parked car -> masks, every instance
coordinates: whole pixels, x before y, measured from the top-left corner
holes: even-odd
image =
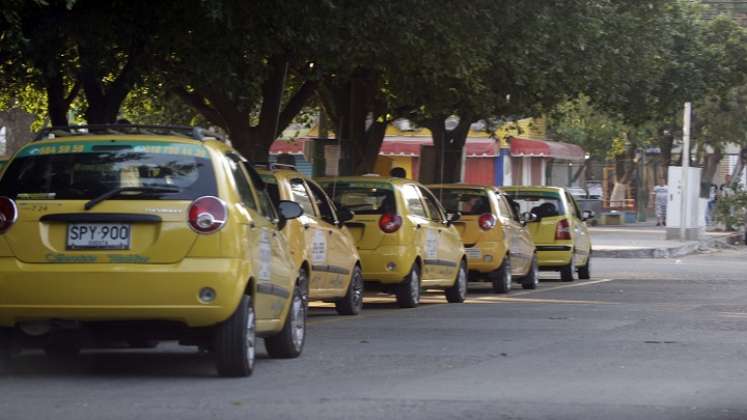
[[[573,281],[576,271],[580,279],[589,279],[590,275],[592,249],[591,240],[585,221],[593,217],[593,212],[589,211],[581,212],[573,196],[563,188],[542,186],[510,186],[501,188],[519,205],[521,212],[530,212],[535,214],[538,220],[527,225],[536,246],[540,270],[549,270],[560,271],[562,281]]]
[[[406,179],[375,176],[323,178],[318,180],[338,206],[347,208],[356,214],[352,220],[346,223],[355,240],[361,259],[364,280],[373,285],[378,285],[381,289],[395,294],[399,305],[408,308],[418,306],[422,288],[444,289],[448,302],[459,303],[465,300],[467,288],[467,262],[460,236],[453,224],[459,215],[447,215],[438,201],[428,189],[419,183]]]
[[[288,222],[286,229],[288,239],[294,248],[301,251],[293,254],[295,266],[305,265],[309,271],[308,296],[310,300],[334,301],[337,313],[344,315],[356,315],[362,310],[364,285],[359,257],[353,238],[344,223],[352,219],[354,215],[346,209],[338,211],[322,188],[310,179],[293,169],[282,166],[269,164],[266,169],[258,169],[273,203],[279,203],[286,199],[300,205],[304,212],[303,216]]]
[[[178,340],[181,344],[198,346],[213,353],[218,371],[222,376],[248,376],[254,369],[256,337],[264,337],[268,355],[283,358],[300,356],[304,345],[306,312],[302,287],[309,272],[294,264],[283,226],[304,212],[295,202],[281,201],[275,209],[253,168],[225,142],[196,128],[115,125],[54,129],[21,149],[9,162],[0,181],[0,269],[2,292],[0,299],[0,350],[5,351],[41,346],[51,357],[76,355],[81,347],[97,346],[116,340],[151,346],[154,340]]]
[[[512,207],[510,198],[493,186],[454,184],[429,186],[434,194],[441,202],[448,212],[461,214],[460,220],[454,223],[461,235],[468,261],[470,280],[479,281],[490,280],[496,293],[508,293],[511,289],[513,280],[519,280],[525,289],[534,289],[539,285],[538,266],[534,243],[526,227],[527,221],[534,220],[527,214],[528,219],[522,220]]]

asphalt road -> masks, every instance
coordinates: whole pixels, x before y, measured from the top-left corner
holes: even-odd
[[[101,351],[84,353],[77,361],[63,366],[52,363],[40,353],[26,353],[18,357],[10,373],[0,378],[0,419],[373,419],[720,419],[747,419],[747,250],[741,249],[669,260],[595,259],[592,280],[561,283],[548,274],[537,291],[516,290],[508,297],[497,296],[480,287],[473,288],[468,304],[446,304],[439,295],[427,296],[425,305],[413,310],[396,309],[390,297],[368,297],[364,314],[358,317],[338,317],[328,308],[314,308],[310,318],[309,342],[301,359],[272,361],[261,354],[253,377],[245,379],[217,379],[210,359],[190,349],[165,344],[152,351]]]

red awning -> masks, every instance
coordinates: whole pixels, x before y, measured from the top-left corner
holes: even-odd
[[[510,146],[511,156],[516,157],[545,157],[563,160],[578,161],[583,161],[585,158],[585,151],[579,146],[571,144],[546,140],[540,140],[526,139],[515,137],[510,138]]]
[[[294,140],[278,140],[274,141],[270,149],[269,154],[274,155],[285,154],[298,155],[303,154],[304,148],[304,142],[310,139],[305,138],[299,138]]]
[[[432,138],[428,137],[411,137],[399,136],[397,137],[386,137],[383,142],[379,154],[385,156],[395,156],[418,157],[421,155],[421,147],[433,145]],[[500,148],[498,144],[495,140],[487,138],[468,138],[466,142],[465,152],[467,157],[494,157],[499,155]],[[298,138],[294,140],[276,140],[272,145],[269,152],[271,155],[286,154],[298,155],[303,154],[304,148],[304,142],[314,140],[310,138]]]

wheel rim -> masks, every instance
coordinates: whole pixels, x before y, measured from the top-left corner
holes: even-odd
[[[507,257],[505,262],[506,266],[504,272],[504,278],[505,286],[506,290],[510,290],[512,286],[512,277],[511,266],[509,257]]]
[[[305,308],[304,301],[300,293],[296,293],[293,300],[292,305],[291,329],[293,344],[297,350],[301,348],[303,344],[305,333]]]
[[[362,306],[363,300],[363,291],[364,287],[362,277],[360,271],[356,268],[352,282],[352,303],[354,307],[358,307]]]
[[[534,259],[533,261],[532,272],[534,286],[539,284],[539,272],[538,265],[536,259]]]
[[[466,288],[467,290],[466,283],[467,285],[466,276],[466,272],[464,264],[463,263],[460,265],[460,269],[458,275],[458,280],[457,278],[458,285],[457,285],[459,294],[463,299],[466,295]]]
[[[246,324],[245,338],[246,342],[246,353],[248,364],[250,368],[254,365],[256,351],[255,348],[256,341],[255,318],[254,310],[250,304],[248,311],[247,319]]]
[[[419,303],[420,291],[419,276],[417,270],[413,269],[411,275],[410,286],[410,290],[411,298],[414,303]]]

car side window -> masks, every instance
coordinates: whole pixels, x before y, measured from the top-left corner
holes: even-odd
[[[290,181],[292,200],[293,201],[300,205],[306,215],[315,216],[316,214],[308,191],[303,180],[299,178],[295,178]]]
[[[566,192],[566,198],[569,204],[569,210],[573,217],[578,218],[580,218],[580,213],[578,209],[577,205],[572,195]]]
[[[273,222],[278,219],[277,213],[268,192],[268,185],[261,180],[261,178],[252,167],[245,162],[241,162],[244,169],[249,175],[249,179],[254,188],[254,190],[257,194],[257,198],[259,203],[259,210],[263,217]]]
[[[411,184],[407,184],[401,188],[402,193],[406,206],[411,214],[424,218],[427,218],[426,212],[422,201],[419,194],[416,186]]]
[[[431,192],[426,189],[422,187],[418,187],[421,193],[428,209],[428,212],[430,216],[430,220],[438,222],[443,222],[445,219],[445,217],[438,202]]]
[[[337,224],[337,219],[336,214],[333,206],[324,192],[317,184],[311,181],[307,181],[307,185],[311,191],[312,196],[320,213],[321,218],[326,222],[332,224]]]
[[[503,196],[497,194],[497,198],[499,206],[499,211],[501,215],[502,216],[510,219],[515,220],[516,218],[513,211]]]
[[[227,157],[226,161],[227,161],[232,176],[242,203],[249,209],[257,210],[258,208],[254,196],[251,185],[246,175],[238,162],[230,157]]]
[[[521,220],[521,212],[519,203],[518,203],[506,195],[502,194],[498,196],[504,201],[511,212],[512,217],[515,221],[520,222]]]

